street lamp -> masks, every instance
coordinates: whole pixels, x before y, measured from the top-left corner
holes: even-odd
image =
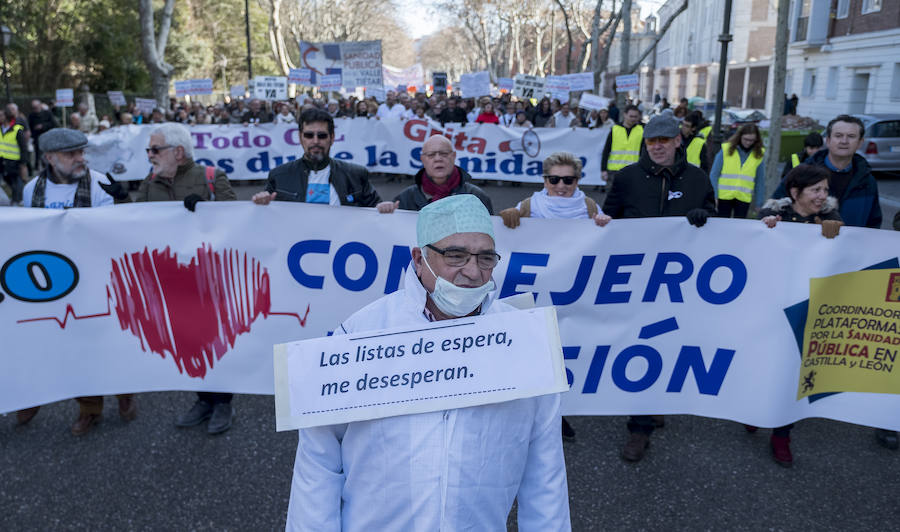
[[[11,30],[5,25],[0,25],[0,32],[2,32],[2,39],[0,39],[0,59],[2,59],[3,65],[3,74],[5,82],[6,98],[7,102],[11,102],[9,83],[9,75],[5,53],[6,48],[9,44],[12,34]]]

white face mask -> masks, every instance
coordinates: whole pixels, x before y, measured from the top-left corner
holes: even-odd
[[[430,295],[437,307],[445,314],[452,317],[460,317],[468,315],[480,306],[489,293],[494,290],[495,284],[492,279],[478,287],[459,287],[435,274],[423,255],[423,260],[429,270],[436,279],[434,290]]]

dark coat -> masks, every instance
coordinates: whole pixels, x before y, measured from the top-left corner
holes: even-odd
[[[646,151],[642,151],[638,162],[622,169],[616,174],[610,191],[603,206],[604,213],[614,218],[636,218],[670,216],[683,216],[693,209],[702,208],[711,216],[716,216],[715,192],[706,173],[699,168],[687,163],[683,151],[679,149],[676,153],[675,164],[669,169],[653,163]]]
[[[877,183],[865,158],[855,153],[852,159],[851,179],[842,197],[838,198],[840,215],[846,225],[853,226],[875,228],[880,228],[882,223],[882,213],[879,200]],[[807,159],[805,163],[827,168],[825,162],[828,152],[827,148],[817,152]],[[771,198],[776,199],[788,196],[784,186],[784,181],[782,181]]]
[[[774,216],[781,216],[782,221],[801,223],[816,223],[816,217],[820,220],[827,220],[842,221],[838,209],[838,202],[836,198],[829,196],[826,201],[825,205],[821,212],[808,216],[803,216],[797,213],[793,208],[793,201],[788,197],[767,200],[759,212],[758,218],[761,219],[771,215]]]
[[[369,171],[362,166],[331,158],[330,183],[334,186],[342,206],[374,207],[381,201],[380,197],[369,181]],[[268,193],[277,192],[275,200],[284,201],[305,202],[308,183],[309,169],[305,161],[301,158],[281,165],[273,169],[269,173],[265,189]]]
[[[425,172],[424,168],[415,174],[415,185],[411,185],[399,193],[393,200],[399,201],[399,209],[418,211],[430,203],[430,201],[423,191],[421,185]],[[471,180],[471,176],[461,168],[456,167],[460,173],[460,183],[451,193],[451,195],[464,194],[472,194],[479,198],[492,216],[494,213],[491,200],[483,190],[469,182]]]

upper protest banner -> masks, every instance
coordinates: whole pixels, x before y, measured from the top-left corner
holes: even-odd
[[[382,74],[382,47],[381,40],[369,41],[315,43],[299,41],[301,67],[309,69],[319,76],[329,74],[342,74],[342,87],[352,90],[358,87],[384,86]]]
[[[450,137],[457,155],[456,163],[474,178],[538,183],[542,181],[542,160],[556,151],[568,151],[579,157],[583,164],[581,184],[601,184],[601,151],[596,148],[605,143],[608,132],[604,130],[506,127],[493,124],[470,124],[462,127],[449,124],[444,127],[429,119],[393,120],[335,119],[335,141],[331,148],[331,156],[364,166],[371,171],[414,175],[421,167],[421,149],[425,139],[434,134],[442,134]],[[195,161],[222,169],[231,180],[265,179],[272,168],[295,159],[303,154],[296,125],[261,124],[251,127],[236,124],[189,126],[194,143]],[[153,125],[116,127],[90,136],[86,156],[91,168],[104,173],[109,172],[118,180],[139,180],[149,175],[150,166],[145,153]],[[371,88],[365,94],[375,93]]]
[[[408,87],[414,87],[419,91],[424,91],[424,69],[420,63],[418,63],[406,68],[399,68],[387,65],[382,65],[383,77],[383,83],[385,87],[392,89],[402,85]]]
[[[412,323],[404,327],[311,339],[275,346],[276,425],[278,431],[489,404],[566,391],[568,387],[563,361],[556,314],[552,306],[543,308],[432,322]]]
[[[481,71],[477,72],[464,74],[460,76],[459,86],[462,97],[467,98],[477,98],[483,96],[488,96],[491,94],[490,75],[488,71]]]
[[[78,396],[171,390],[274,394],[273,345],[326,336],[348,317],[381,296],[418,281],[410,262],[417,213],[280,202],[265,206],[244,202],[201,202],[192,214],[179,202],[132,204],[86,209],[0,209],[0,231],[17,237],[0,239],[0,338],[0,413]],[[836,239],[825,239],[816,225],[783,222],[771,230],[760,221],[711,218],[703,228],[692,227],[684,217],[615,220],[602,229],[589,220],[524,219],[516,230],[493,218],[496,246],[502,259],[493,273],[500,297],[533,293],[536,307],[556,307],[569,390],[561,396],[565,415],[691,414],[768,427],[781,426],[806,417],[821,417],[900,430],[900,395],[854,391],[797,398],[797,384],[804,369],[801,348],[805,322],[820,317],[810,300],[810,279],[873,268],[898,270],[897,232],[844,226]]]

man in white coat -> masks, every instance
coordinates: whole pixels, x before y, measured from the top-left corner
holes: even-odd
[[[401,416],[300,430],[287,521],[287,530],[333,531],[344,530],[504,530],[514,498],[518,501],[518,530],[558,531],[571,529],[564,458],[560,433],[560,395],[554,394],[488,405]],[[428,205],[418,214],[416,243],[402,289],[376,301],[352,315],[337,328],[335,335],[513,310],[511,306],[495,300],[496,288],[491,276],[500,257],[495,250],[493,227],[488,211],[475,195],[454,195]]]

